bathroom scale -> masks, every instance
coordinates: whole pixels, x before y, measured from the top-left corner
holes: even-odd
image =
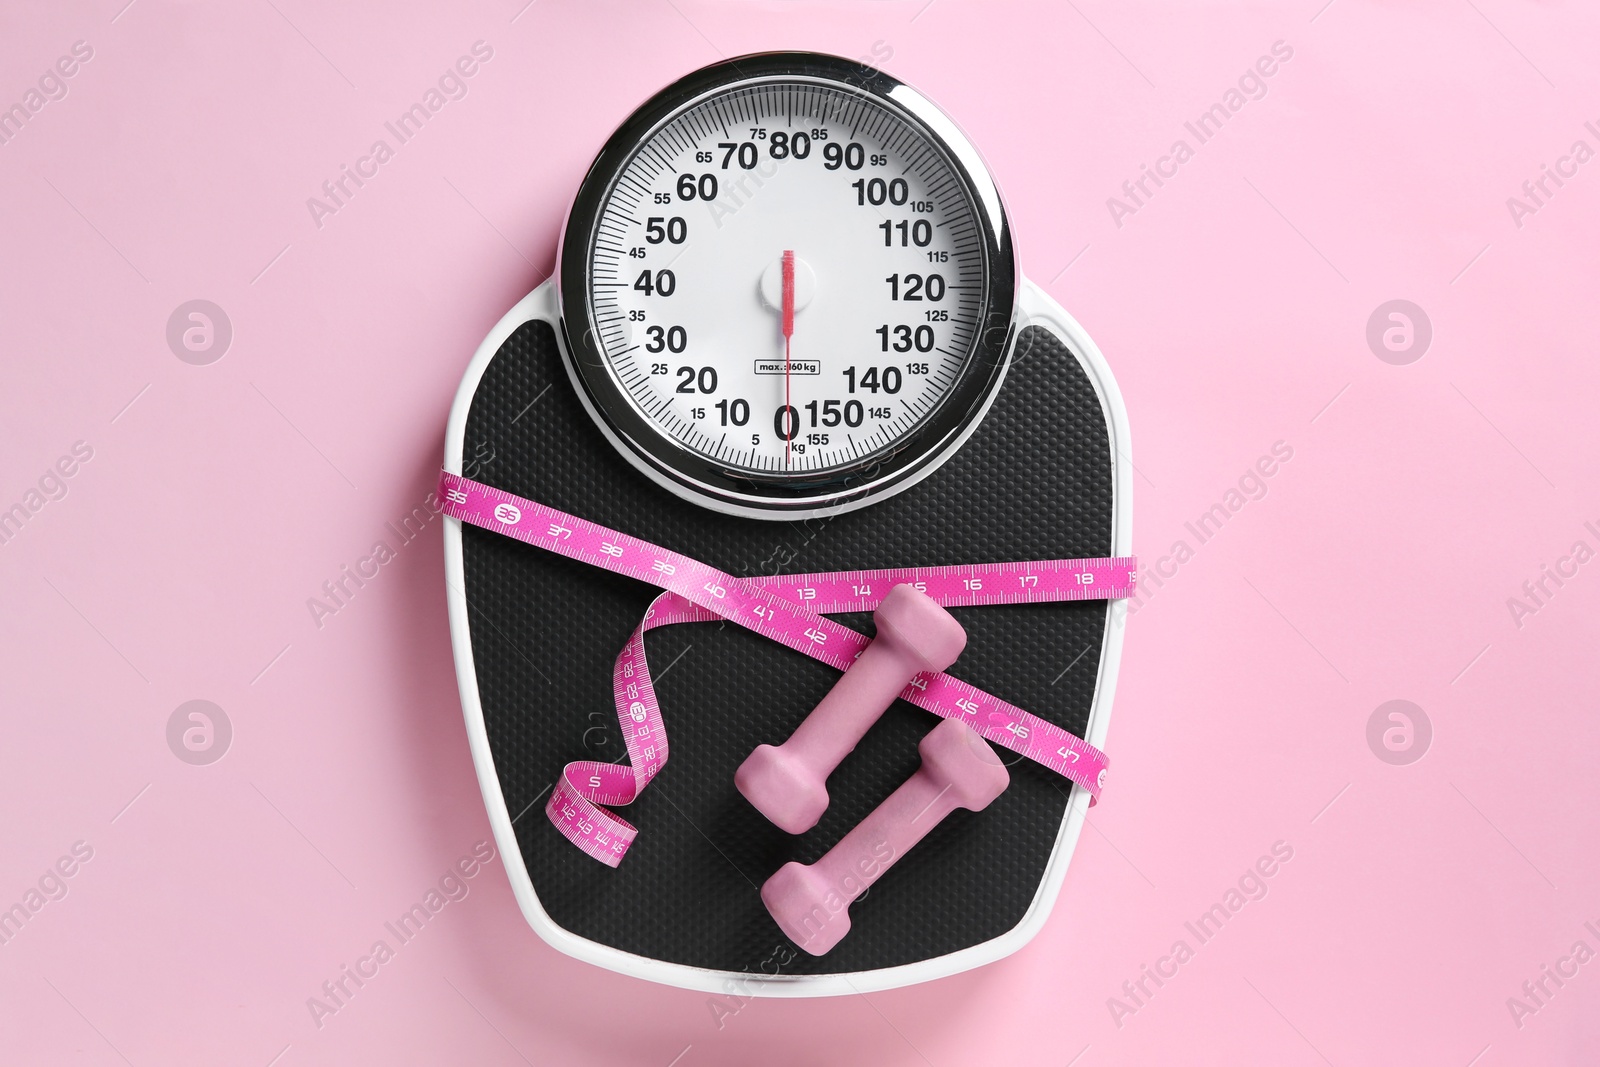
[[[1075,320],[1019,272],[1006,213],[992,175],[954,122],[915,90],[873,67],[823,54],[783,52],[740,57],[693,72],[645,102],[612,135],[575,191],[553,275],[503,316],[471,357],[449,416],[442,480],[450,626],[467,734],[490,821],[522,914],[547,943],[585,962],[664,984],[740,995],[819,996],[885,989],[945,976],[1004,957],[1036,935],[1052,910],[1090,803],[1107,786],[1105,744],[1132,581],[1130,448],[1125,408],[1107,361]],[[965,651],[943,674],[917,676],[827,779],[827,811],[799,835],[774,827],[735,788],[734,773],[756,747],[788,738],[874,634],[872,608],[902,583],[937,599],[967,632]],[[819,956],[790,941],[763,906],[761,885],[787,862],[814,863],[919,769],[918,744],[943,718],[962,718],[991,745],[1011,776],[1004,791],[982,811],[954,810],[850,903],[850,933]]]

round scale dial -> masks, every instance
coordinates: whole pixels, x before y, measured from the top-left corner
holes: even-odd
[[[927,474],[969,432],[999,384],[1008,342],[1016,275],[998,197],[978,158],[953,125],[921,97],[882,73],[830,57],[780,52],[709,67],[659,94],[619,129],[586,178],[563,237],[561,285],[569,367],[592,416],[631,461],[674,491],[721,510],[773,518],[865,503]]]

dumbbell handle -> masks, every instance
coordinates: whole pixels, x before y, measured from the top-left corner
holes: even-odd
[[[879,639],[872,641],[782,746],[824,778],[852,751],[883,712],[925,666],[914,654],[882,638]]]
[[[829,882],[838,888],[846,903],[854,901],[880,876],[958,806],[956,793],[947,786],[935,780],[926,767],[921,767],[812,866]]]

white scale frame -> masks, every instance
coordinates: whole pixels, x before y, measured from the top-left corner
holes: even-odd
[[[478,689],[467,604],[460,520],[446,517],[444,527],[447,593],[452,646],[469,744],[495,840],[523,915],[541,938],[565,954],[612,971],[671,986],[707,992],[782,997],[821,997],[887,990],[953,975],[1000,959],[1020,949],[1040,932],[1058,896],[1087,813],[1089,792],[1075,785],[1043,877],[1027,912],[1016,926],[996,938],[949,954],[911,964],[851,973],[777,975],[698,968],[633,954],[579,936],[558,925],[543,908],[525,866],[494,763]],[[1126,410],[1114,376],[1096,345],[1080,325],[1040,288],[1023,278],[1018,289],[1014,338],[1029,327],[1042,327],[1053,333],[1078,360],[1096,389],[1106,418],[1112,457],[1114,506],[1111,556],[1131,555],[1131,447]],[[517,303],[494,327],[475,352],[458,389],[447,424],[444,470],[462,475],[464,430],[481,378],[504,343],[529,320],[547,321],[566,355],[555,283],[551,278]],[[1109,603],[1094,698],[1088,720],[1086,741],[1104,749],[1119,667],[1127,609],[1125,600]],[[790,522],[807,516],[790,513],[780,517]]]

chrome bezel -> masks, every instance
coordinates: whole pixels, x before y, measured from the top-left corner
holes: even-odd
[[[857,62],[817,53],[779,52],[745,56],[706,67],[665,88],[636,110],[610,137],[585,176],[563,228],[556,270],[566,367],[576,391],[597,427],[632,465],[675,494],[718,511],[760,518],[792,519],[852,510],[905,489],[933,471],[958,448],[985,414],[1005,374],[1013,339],[1018,276],[1008,222],[998,190],[980,156],[954,123],[922,95],[885,73]],[[962,184],[978,226],[985,280],[975,337],[956,381],[921,423],[888,446],[851,464],[811,472],[761,473],[720,464],[663,433],[640,412],[614,375],[598,337],[588,282],[600,214],[621,174],[658,129],[709,97],[772,82],[808,82],[866,96],[920,129],[943,154],[951,171]]]

